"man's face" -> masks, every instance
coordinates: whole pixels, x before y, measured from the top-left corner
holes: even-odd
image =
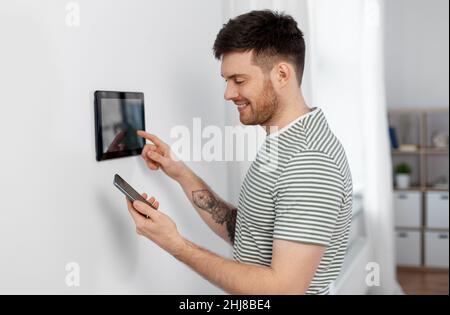
[[[229,101],[233,101],[239,113],[241,123],[245,125],[265,125],[269,124],[278,107],[278,99],[272,84],[269,74],[264,74],[260,67],[252,63],[253,52],[240,53],[235,52],[225,54],[222,59],[222,75],[227,82],[227,86],[224,97]]]

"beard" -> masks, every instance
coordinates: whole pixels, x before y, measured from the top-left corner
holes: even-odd
[[[278,107],[279,101],[272,84],[271,80],[266,80],[262,92],[260,96],[255,102],[251,102],[246,110],[240,114],[240,120],[242,124],[247,125],[266,125],[271,119],[274,115],[276,110]]]

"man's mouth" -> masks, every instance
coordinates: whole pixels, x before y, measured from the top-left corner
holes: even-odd
[[[246,107],[250,105],[249,104],[248,102],[242,102],[240,103],[236,103],[237,107],[239,112],[243,112],[241,111],[245,110]]]

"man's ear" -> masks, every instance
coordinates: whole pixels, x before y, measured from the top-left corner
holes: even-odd
[[[281,62],[277,64],[276,64],[274,68],[275,81],[279,88],[282,88],[286,86],[292,78],[293,72],[293,70],[289,64],[285,62]]]

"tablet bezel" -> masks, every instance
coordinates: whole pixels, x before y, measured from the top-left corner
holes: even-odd
[[[143,130],[145,130],[145,109],[144,94],[141,92],[130,92],[108,91],[95,91],[94,95],[95,121],[96,159],[98,161],[100,161],[131,156],[140,155],[145,144],[145,140],[143,138],[143,144],[141,148],[121,151],[111,152],[103,152],[102,122],[102,118],[101,99],[138,99],[142,101],[141,111],[142,121]]]

